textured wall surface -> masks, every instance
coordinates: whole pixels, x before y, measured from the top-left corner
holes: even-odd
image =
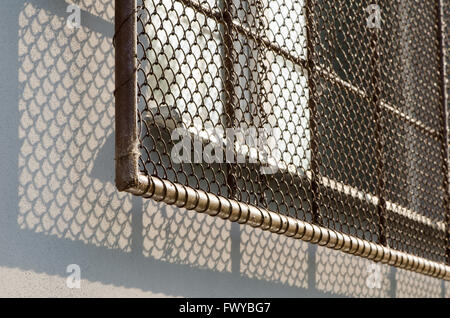
[[[0,12],[0,98],[2,114],[0,118],[0,164],[0,297],[14,296],[55,297],[163,297],[171,296],[194,297],[225,296],[324,297],[434,297],[449,296],[450,286],[438,280],[410,273],[297,241],[178,209],[116,192],[114,185],[114,97],[114,53],[112,44],[114,12],[113,0],[85,0],[73,1],[81,7],[81,28],[73,29],[67,27],[67,6],[73,2],[59,0],[3,0]],[[71,289],[66,286],[68,264],[79,264],[81,271],[81,289]]]

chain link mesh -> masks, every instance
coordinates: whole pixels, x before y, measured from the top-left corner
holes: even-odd
[[[448,209],[446,135],[446,117],[443,105],[439,13],[438,1],[404,1],[292,0],[137,0],[138,123],[141,173],[165,179],[313,223],[438,262],[445,263],[448,251]]]

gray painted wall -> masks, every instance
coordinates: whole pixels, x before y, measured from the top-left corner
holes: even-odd
[[[370,288],[372,263],[337,252],[193,213],[116,192],[113,184],[114,60],[112,43],[114,10],[112,0],[74,0],[82,9],[81,29],[73,30],[66,27],[68,0],[3,0],[0,9],[0,103],[2,112],[0,116],[0,216],[0,296],[126,297],[131,296],[236,297],[272,296],[281,297],[361,297],[450,296],[450,286],[438,280],[380,265],[379,288]],[[69,289],[66,285],[66,266],[77,263],[81,269],[81,289]]]

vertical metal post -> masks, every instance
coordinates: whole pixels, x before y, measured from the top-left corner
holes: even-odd
[[[233,43],[232,16],[231,10],[232,8],[232,0],[223,0],[223,13],[224,29],[223,33],[224,49],[224,66],[225,72],[224,76],[225,86],[224,102],[225,114],[225,119],[224,123],[226,128],[234,128],[235,110],[233,105],[234,91],[234,87],[233,72],[234,74]],[[232,273],[239,275],[240,273],[240,263],[241,259],[240,246],[240,225],[237,223],[232,223],[230,232],[232,241]],[[235,163],[228,163],[226,165],[226,181],[229,198],[235,199],[236,183],[234,172],[235,170],[233,166]],[[232,142],[233,156],[234,160],[237,160],[234,150],[234,139],[232,140],[227,140],[227,142]]]
[[[446,72],[445,53],[446,51],[444,35],[445,29],[444,20],[444,7],[443,0],[439,0],[437,3],[438,25],[438,34],[440,49],[440,71],[442,102],[441,112],[442,116],[442,132],[441,130],[442,143],[443,165],[442,164],[443,174],[444,204],[446,239],[447,244],[445,253],[446,259],[446,263],[450,265],[450,191],[449,186],[450,182],[449,177],[449,157],[448,122],[449,111],[448,108],[448,98],[446,88]]]
[[[318,178],[320,173],[319,169],[320,165],[318,161],[319,155],[319,136],[317,127],[319,122],[319,118],[317,114],[317,104],[316,87],[317,73],[315,69],[315,47],[314,42],[316,38],[314,30],[315,23],[313,1],[315,0],[306,0],[305,6],[307,23],[306,27],[307,33],[307,60],[308,80],[309,100],[308,104],[310,115],[310,138],[311,160],[310,164],[311,168],[311,177],[312,205],[312,215],[313,223],[320,224],[321,222],[319,207],[319,185]]]
[[[379,39],[379,34],[380,30],[376,27],[371,29],[370,47],[373,53],[371,58],[372,80],[371,78],[372,90],[370,94],[371,104],[375,110],[375,120],[376,128],[375,132],[376,148],[376,170],[377,182],[376,193],[379,199],[377,209],[377,213],[379,217],[379,243],[385,246],[387,245],[386,232],[387,232],[385,191],[384,174],[384,149],[383,126],[383,119],[381,103],[381,74]],[[378,0],[374,2],[378,5]]]
[[[258,134],[264,129],[264,125],[268,123],[269,114],[266,113],[264,109],[264,105],[267,100],[267,92],[265,86],[267,83],[267,70],[264,59],[267,59],[267,50],[262,43],[257,45],[256,68],[256,105],[255,110],[251,111],[252,122],[251,123],[254,128],[253,114],[259,116],[259,120],[257,120],[258,126]],[[261,0],[255,0],[256,14],[255,21],[257,36],[261,38],[265,38],[265,28],[269,26],[264,24],[264,5]],[[258,173],[257,178],[260,188],[259,199],[259,203],[262,207],[269,202],[265,201],[266,190],[269,188],[268,184],[269,180],[264,173]],[[258,138],[265,138],[265,136],[263,137],[258,135]],[[272,106],[271,108],[270,112],[272,112]]]
[[[232,0],[224,0],[223,16],[224,20],[224,53],[225,83],[225,95],[224,99],[226,120],[225,121],[226,128],[233,128],[235,116],[235,112],[233,104],[234,92],[234,86],[233,75],[234,71],[233,48],[232,14],[231,12]],[[228,197],[235,199],[234,194],[236,186],[233,171],[233,163],[227,163],[227,187],[229,192]]]
[[[115,113],[116,117],[115,124],[115,135],[116,185],[119,191],[129,190],[138,184],[138,162],[139,158],[138,145],[137,120],[137,89],[136,66],[137,37],[136,28],[136,0],[115,0],[115,33],[114,37],[115,49]]]

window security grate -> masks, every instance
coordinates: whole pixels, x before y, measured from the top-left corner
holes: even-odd
[[[257,227],[421,273],[450,280],[450,270],[447,109],[445,78],[445,8],[439,1],[309,0],[124,0],[116,2],[116,182],[119,190]]]

